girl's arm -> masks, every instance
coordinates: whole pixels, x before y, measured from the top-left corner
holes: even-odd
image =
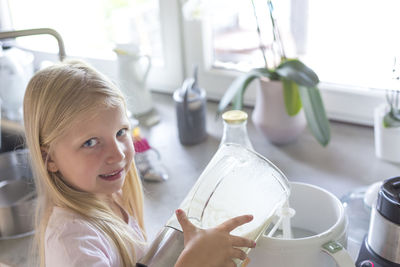
[[[198,267],[196,266],[203,267],[205,266],[214,267],[235,267],[236,265],[233,261],[233,259],[238,259],[245,260],[248,256],[239,247],[255,248],[255,242],[246,238],[230,235],[230,232],[239,226],[249,222],[254,218],[250,215],[246,215],[233,218],[214,228],[204,230],[196,227],[189,221],[183,210],[177,210],[176,213],[178,220],[182,227],[184,235],[184,249],[177,261],[174,267]]]

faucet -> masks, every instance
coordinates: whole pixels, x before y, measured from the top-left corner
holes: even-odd
[[[28,29],[24,30],[8,31],[0,32],[0,39],[4,39],[20,37],[26,36],[37,35],[47,34],[52,36],[57,39],[59,50],[59,58],[61,62],[66,56],[65,50],[64,43],[61,36],[58,32],[53,29],[49,28],[38,28],[36,29]]]

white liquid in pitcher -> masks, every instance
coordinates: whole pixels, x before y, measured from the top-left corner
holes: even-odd
[[[252,221],[236,228],[232,232],[233,235],[237,235],[251,239],[256,240],[270,223],[277,209],[285,199],[285,194],[281,189],[279,184],[267,183],[269,182],[262,179],[254,181],[251,183],[241,183],[240,192],[237,191],[237,185],[235,179],[241,179],[246,176],[245,172],[242,174],[236,174],[234,178],[231,176],[229,180],[222,180],[221,182],[207,201],[201,212],[197,211],[191,210],[191,214],[200,214],[201,222],[197,223],[200,228],[209,228],[214,227],[236,216],[247,214],[252,214],[254,217]],[[263,194],[258,193],[254,193],[257,188],[265,188]],[[242,203],[238,203],[238,199],[245,197],[247,200]],[[192,207],[197,206],[192,203]],[[242,168],[243,172],[247,169]],[[267,194],[268,198],[265,197]]]

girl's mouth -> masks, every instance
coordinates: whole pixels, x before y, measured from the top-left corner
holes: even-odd
[[[105,174],[99,175],[100,178],[107,181],[111,181],[116,180],[122,177],[122,173],[124,169],[119,169],[121,170],[118,170],[108,174]]]

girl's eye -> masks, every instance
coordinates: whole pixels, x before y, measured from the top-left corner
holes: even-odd
[[[120,130],[117,132],[117,137],[118,137],[122,136],[126,134],[127,130],[128,129],[124,128]]]
[[[83,147],[93,147],[99,142],[95,139],[94,138],[87,140],[83,145]]]

